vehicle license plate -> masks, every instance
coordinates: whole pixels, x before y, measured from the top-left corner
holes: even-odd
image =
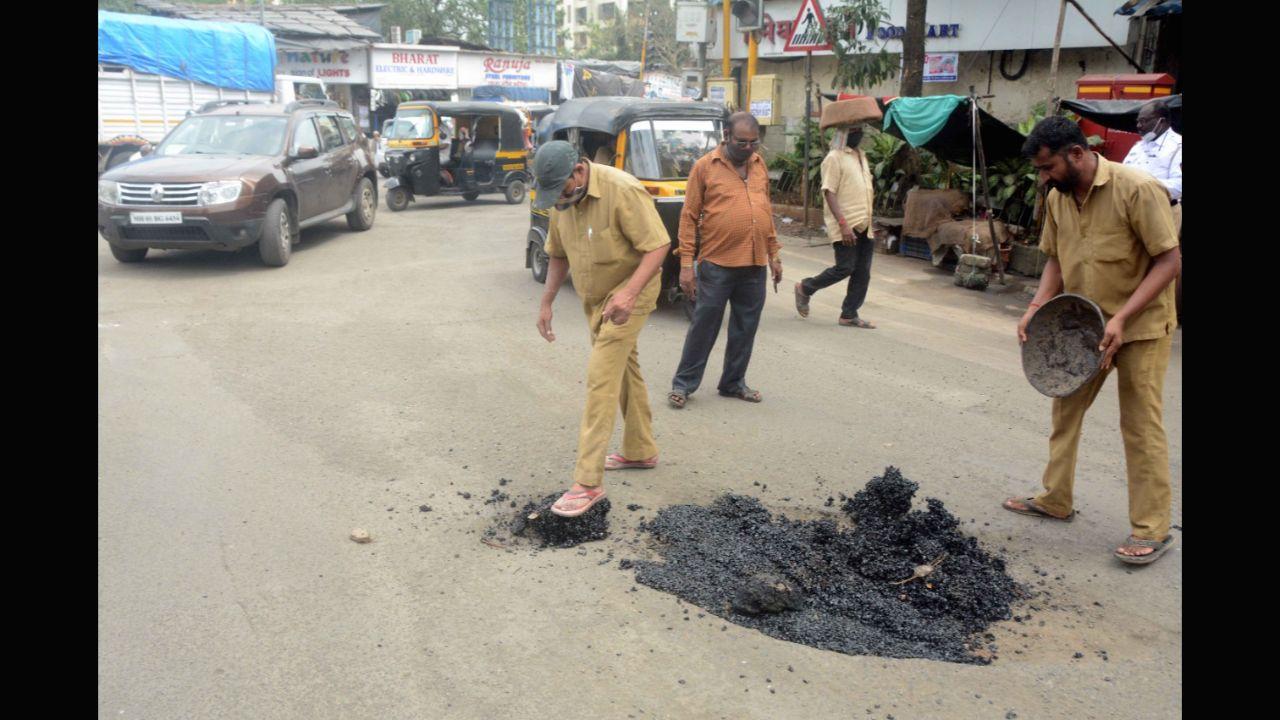
[[[182,224],[182,212],[130,212],[130,223],[136,225]]]

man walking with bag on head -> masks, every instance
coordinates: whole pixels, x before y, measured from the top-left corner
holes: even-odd
[[[763,401],[761,393],[748,387],[745,378],[766,296],[766,264],[772,271],[775,287],[781,281],[782,267],[769,194],[769,182],[765,163],[756,151],[760,143],[760,125],[749,112],[736,112],[728,118],[724,142],[696,162],[690,172],[679,230],[680,282],[683,292],[696,300],[693,320],[686,335],[683,351],[668,400],[677,409],[684,407],[690,395],[699,388],[710,353],[719,334],[726,303],[731,307],[724,367],[718,386],[719,394],[756,403]],[[695,246],[699,233],[702,241],[695,259]]]
[[[847,289],[838,321],[841,326],[874,329],[875,325],[859,317],[859,310],[867,294],[874,248],[871,232],[874,202],[874,183],[865,153],[858,148],[863,136],[862,125],[853,128],[837,127],[835,141],[821,168],[825,228],[834,250],[836,263],[815,277],[806,278],[796,284],[794,289],[797,312],[803,317],[809,317],[809,298],[819,290],[848,278]]]
[[[545,250],[549,258],[545,291],[541,303],[537,330],[550,343],[556,339],[552,329],[553,303],[570,269],[588,322],[592,347],[587,370],[587,397],[582,419],[572,487],[550,509],[563,517],[579,517],[604,497],[603,472],[607,470],[656,467],[658,450],[653,437],[648,392],[638,366],[637,338],[650,312],[655,308],[661,284],[659,273],[671,243],[650,195],[634,177],[620,170],[590,162],[566,141],[552,141],[539,148],[531,164],[535,180],[534,210],[552,208]],[[624,421],[622,454],[605,455],[620,407]]]

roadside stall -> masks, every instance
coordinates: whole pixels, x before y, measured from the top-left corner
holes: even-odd
[[[975,258],[986,257],[1002,280],[1013,234],[1005,223],[995,220],[988,169],[989,164],[1020,161],[1024,136],[979,107],[976,96],[943,95],[927,97],[903,97],[878,99],[884,111],[883,131],[907,142],[911,147],[926,149],[942,161],[967,167],[968,199],[958,190],[929,191],[917,189],[908,192],[900,253],[931,260],[936,267],[953,255],[963,266],[984,269],[988,266]],[[963,284],[969,287],[986,286],[975,270]],[[983,212],[979,213],[979,193],[983,199]]]

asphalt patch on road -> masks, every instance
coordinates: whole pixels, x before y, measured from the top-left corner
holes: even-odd
[[[910,510],[918,485],[890,466],[840,507],[853,525],[829,519],[801,521],[771,514],[756,498],[728,493],[707,506],[679,505],[661,509],[652,521],[641,522],[641,530],[652,534],[660,560],[634,562],[638,583],[675,595],[725,619],[776,638],[845,654],[924,659],[986,665],[995,655],[996,648],[985,644],[984,630],[993,622],[1011,618],[1011,605],[1025,593],[1006,573],[1004,562],[981,548],[975,539],[960,532],[958,520],[935,498],[927,498],[924,510]]]
[[[563,493],[553,493],[536,502],[528,502],[514,514],[509,529],[512,536],[534,539],[543,547],[570,548],[586,542],[605,539],[609,534],[608,514],[611,508],[610,499],[602,499],[583,515],[573,518],[565,518],[552,513],[550,508]]]

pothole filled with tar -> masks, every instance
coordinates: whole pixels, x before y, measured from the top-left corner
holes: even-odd
[[[570,548],[585,542],[605,539],[609,533],[608,514],[611,506],[608,498],[601,499],[585,513],[577,517],[565,518],[552,513],[550,509],[562,493],[553,493],[536,502],[528,502],[514,514],[509,529],[511,536],[534,539],[543,547]]]
[[[727,493],[708,506],[681,505],[665,508],[640,528],[653,534],[661,561],[636,561],[637,582],[675,595],[721,617],[776,638],[846,654],[929,659],[961,663],[989,664],[996,648],[985,646],[982,633],[990,623],[1011,618],[1011,604],[1024,593],[1006,573],[1004,564],[958,530],[959,522],[936,498],[926,499],[927,510],[910,510],[918,486],[891,467],[842,504],[842,511],[856,524],[850,529],[828,519],[803,521],[774,516],[754,498]]]

